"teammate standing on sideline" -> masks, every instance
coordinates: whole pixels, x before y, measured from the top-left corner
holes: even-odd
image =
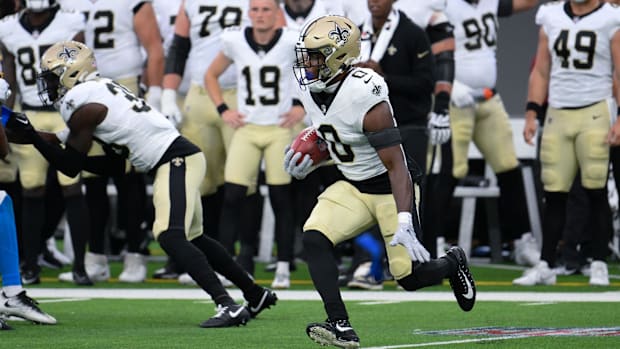
[[[208,164],[206,174],[200,185],[201,199],[205,214],[204,229],[207,235],[219,239],[219,223],[224,192],[224,170],[228,149],[234,130],[222,120],[217,111],[216,106],[209,97],[203,84],[205,71],[221,49],[220,36],[225,28],[233,26],[245,26],[249,21],[246,13],[250,0],[185,0],[179,9],[175,22],[174,37],[166,59],[162,101],[162,111],[175,125],[179,125],[181,134],[200,148]],[[219,79],[224,100],[231,108],[235,108],[237,97],[235,69],[231,66]],[[182,112],[177,105],[177,93],[186,69],[190,71],[191,81]]]
[[[566,208],[567,196],[578,169],[581,173],[581,181],[590,201],[593,226],[591,226],[593,259],[589,284],[603,286],[610,285],[606,261],[609,236],[604,228],[611,217],[605,187],[607,182],[609,161],[609,147],[620,145],[620,118],[610,126],[613,112],[620,116],[620,109],[613,111],[610,106],[613,95],[613,77],[620,80],[620,7],[595,0],[572,0],[564,2],[552,2],[541,6],[536,16],[536,23],[540,25],[538,46],[534,68],[530,74],[526,120],[523,135],[526,142],[532,144],[538,128],[536,117],[544,112],[542,106],[547,96],[549,104],[541,141],[542,182],[544,186],[545,208],[543,218],[543,239],[541,261],[512,282],[518,285],[555,284],[557,275],[550,269],[555,267],[557,245],[562,235],[566,219]],[[620,101],[616,91],[616,102]]]
[[[61,10],[55,0],[36,1],[26,0],[22,11],[5,18],[0,22],[0,40],[3,46],[3,63],[7,81],[21,95],[21,110],[31,113],[33,125],[45,131],[54,132],[62,130],[65,126],[61,117],[52,106],[43,106],[37,95],[36,76],[41,56],[46,49],[58,41],[72,39],[84,41],[84,26],[81,14]],[[43,244],[41,240],[42,228],[45,218],[45,188],[48,163],[31,145],[15,145],[12,149],[17,156],[20,180],[23,188],[22,249],[23,254],[22,279],[24,284],[40,283],[38,257]],[[74,233],[72,235],[75,257],[71,274],[75,283],[81,285],[91,285],[92,283],[85,271],[83,260],[89,233],[89,217],[85,199],[82,193],[80,177],[70,178],[59,174],[59,181],[63,188],[69,226]],[[7,102],[8,107],[14,107],[15,96],[11,96]]]
[[[359,348],[359,338],[349,322],[349,317],[338,287],[338,267],[333,253],[334,246],[340,242],[354,237],[375,224],[379,224],[385,242],[391,273],[404,289],[411,291],[439,283],[445,278],[449,279],[460,307],[465,311],[471,310],[475,302],[475,285],[468,268],[464,251],[457,246],[449,250],[446,256],[431,260],[430,255],[417,239],[412,220],[413,185],[405,160],[400,136],[388,97],[388,88],[383,78],[370,69],[351,67],[360,54],[360,30],[346,17],[327,15],[312,21],[302,31],[296,46],[297,60],[294,70],[302,91],[302,101],[320,137],[327,141],[330,155],[346,178],[328,187],[318,198],[318,202],[304,226],[303,240],[307,263],[314,285],[321,297],[328,317],[326,322],[309,324],[306,331],[311,340],[323,345],[332,345],[344,348]],[[322,164],[314,164],[310,157],[289,149],[285,157],[284,166],[290,174],[300,179]]]
[[[291,178],[282,167],[284,149],[292,140],[291,128],[303,119],[305,112],[299,101],[292,94],[294,81],[290,69],[295,61],[294,50],[298,32],[276,27],[276,23],[280,9],[276,0],[250,0],[249,15],[252,23],[251,27],[237,27],[228,29],[221,36],[222,49],[211,64],[205,75],[205,85],[224,122],[237,130],[231,141],[230,151],[226,162],[225,177],[226,181],[225,198],[221,219],[220,234],[223,240],[235,236],[238,226],[236,217],[249,189],[256,185],[261,161],[265,162],[266,182],[269,188],[269,196],[275,217],[275,234],[278,247],[278,264],[272,288],[290,288],[289,266],[293,256],[294,231],[292,225],[290,182]],[[236,66],[238,92],[236,109],[229,108],[223,98],[218,78],[233,62]],[[255,248],[249,231],[239,231],[242,249],[242,265],[248,266],[248,272],[253,273],[252,259],[255,253]]]
[[[202,208],[199,195],[198,186],[204,175],[205,161],[198,148],[179,134],[163,115],[118,83],[99,76],[93,52],[84,45],[73,41],[62,41],[53,46],[42,56],[41,73],[38,77],[39,93],[44,102],[57,106],[68,126],[64,148],[57,145],[60,140],[52,134],[36,132],[24,114],[14,113],[9,120],[8,127],[17,134],[18,140],[29,142],[63,173],[73,175],[85,170],[98,174],[115,174],[124,173],[127,157],[138,170],[154,174],[153,201],[155,209],[154,235],[165,252],[174,258],[211,297],[218,306],[218,314],[201,324],[202,327],[226,327],[244,324],[252,317],[275,303],[277,298],[271,291],[255,284],[219,243],[203,234],[202,225]],[[212,267],[238,286],[249,303],[247,310],[233,301],[216,276]],[[94,140],[101,143],[107,155],[91,157],[86,155]]]
[[[39,309],[36,302],[28,296],[22,286],[19,264],[19,258],[15,217],[11,197],[4,191],[0,189],[0,274],[2,278],[2,291],[0,295],[0,314],[15,316],[41,324],[56,324],[56,319]],[[8,120],[8,109],[3,108],[0,118],[0,160],[4,159],[9,153],[9,147],[3,127]],[[0,71],[0,105],[5,103],[11,94],[9,84],[2,78],[2,74]],[[13,329],[0,317],[0,330],[8,330]]]
[[[496,89],[497,71],[496,51],[498,38],[497,27],[498,18],[529,10],[537,4],[537,0],[452,0],[447,3],[444,13],[455,27],[454,33],[456,42],[455,59],[456,67],[451,99],[450,113],[452,132],[451,142],[453,158],[452,179],[449,183],[452,195],[457,181],[468,175],[468,150],[472,140],[483,155],[485,160],[496,174],[501,194],[499,204],[501,216],[510,230],[504,236],[515,243],[515,259],[522,264],[533,266],[539,262],[539,252],[535,244],[529,241],[533,239],[530,226],[522,174],[512,138],[512,131],[508,115]],[[438,227],[442,236],[445,222]]]

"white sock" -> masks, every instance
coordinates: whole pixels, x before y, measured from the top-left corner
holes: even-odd
[[[276,274],[289,275],[290,273],[289,268],[289,264],[291,263],[284,261],[278,261],[276,265]]]
[[[13,285],[11,286],[4,286],[2,289],[3,294],[8,298],[13,297],[22,292],[23,288],[21,285]]]

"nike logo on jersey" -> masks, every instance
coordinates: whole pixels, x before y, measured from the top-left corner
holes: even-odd
[[[429,52],[427,49],[426,51],[417,54],[417,58],[420,59],[426,56]]]
[[[25,125],[28,125],[28,120],[27,120],[23,118],[18,116],[19,117],[15,117],[16,120],[21,123]]]
[[[262,297],[260,301],[256,307],[250,307],[250,311],[253,312],[257,312],[260,310],[268,295],[268,292],[264,292]]]
[[[337,323],[335,327],[338,331],[342,332],[349,331],[349,330],[353,330],[352,327],[343,327],[338,324]]]
[[[239,307],[236,311],[230,311],[228,312],[229,314],[232,318],[236,318],[244,309],[243,307]]]
[[[466,275],[462,270],[458,270],[460,271],[458,272],[462,274],[462,277],[465,281],[467,288],[467,292],[461,295],[465,298],[468,299],[472,299],[474,295],[472,287],[468,277]]]

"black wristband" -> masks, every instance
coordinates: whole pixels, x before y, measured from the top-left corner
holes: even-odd
[[[526,111],[532,110],[533,111],[536,113],[536,117],[539,119],[543,116],[545,111],[542,105],[532,101],[528,101],[526,105]]]
[[[226,103],[221,103],[221,104],[217,106],[217,110],[220,115],[222,115],[225,111],[229,110],[229,108]]]
[[[450,99],[450,95],[448,92],[442,91],[436,94],[435,97],[434,104],[434,108],[433,111],[438,114],[448,114],[449,108]]]
[[[617,115],[620,115],[620,105],[617,109]]]

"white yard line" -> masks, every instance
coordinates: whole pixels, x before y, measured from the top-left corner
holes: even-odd
[[[526,335],[520,335],[518,336],[510,336],[494,337],[480,338],[457,340],[445,341],[433,342],[410,344],[392,345],[388,346],[372,347],[364,348],[367,349],[391,349],[408,348],[425,347],[442,345],[459,344],[473,343],[494,341],[503,340],[525,338],[530,337]]]
[[[200,289],[102,289],[80,288],[32,288],[27,290],[31,297],[38,298],[96,298],[119,299],[191,299],[200,300],[209,299],[208,295]],[[478,292],[477,301],[535,302],[620,302],[620,291],[608,292],[589,292],[585,293],[569,292]],[[378,302],[385,301],[393,302],[404,301],[454,301],[453,292],[415,292],[393,291],[343,291],[342,295],[345,300],[350,301]],[[279,300],[320,300],[318,292],[308,290],[304,291],[276,290]],[[241,291],[237,289],[228,290],[234,299],[243,299]]]

